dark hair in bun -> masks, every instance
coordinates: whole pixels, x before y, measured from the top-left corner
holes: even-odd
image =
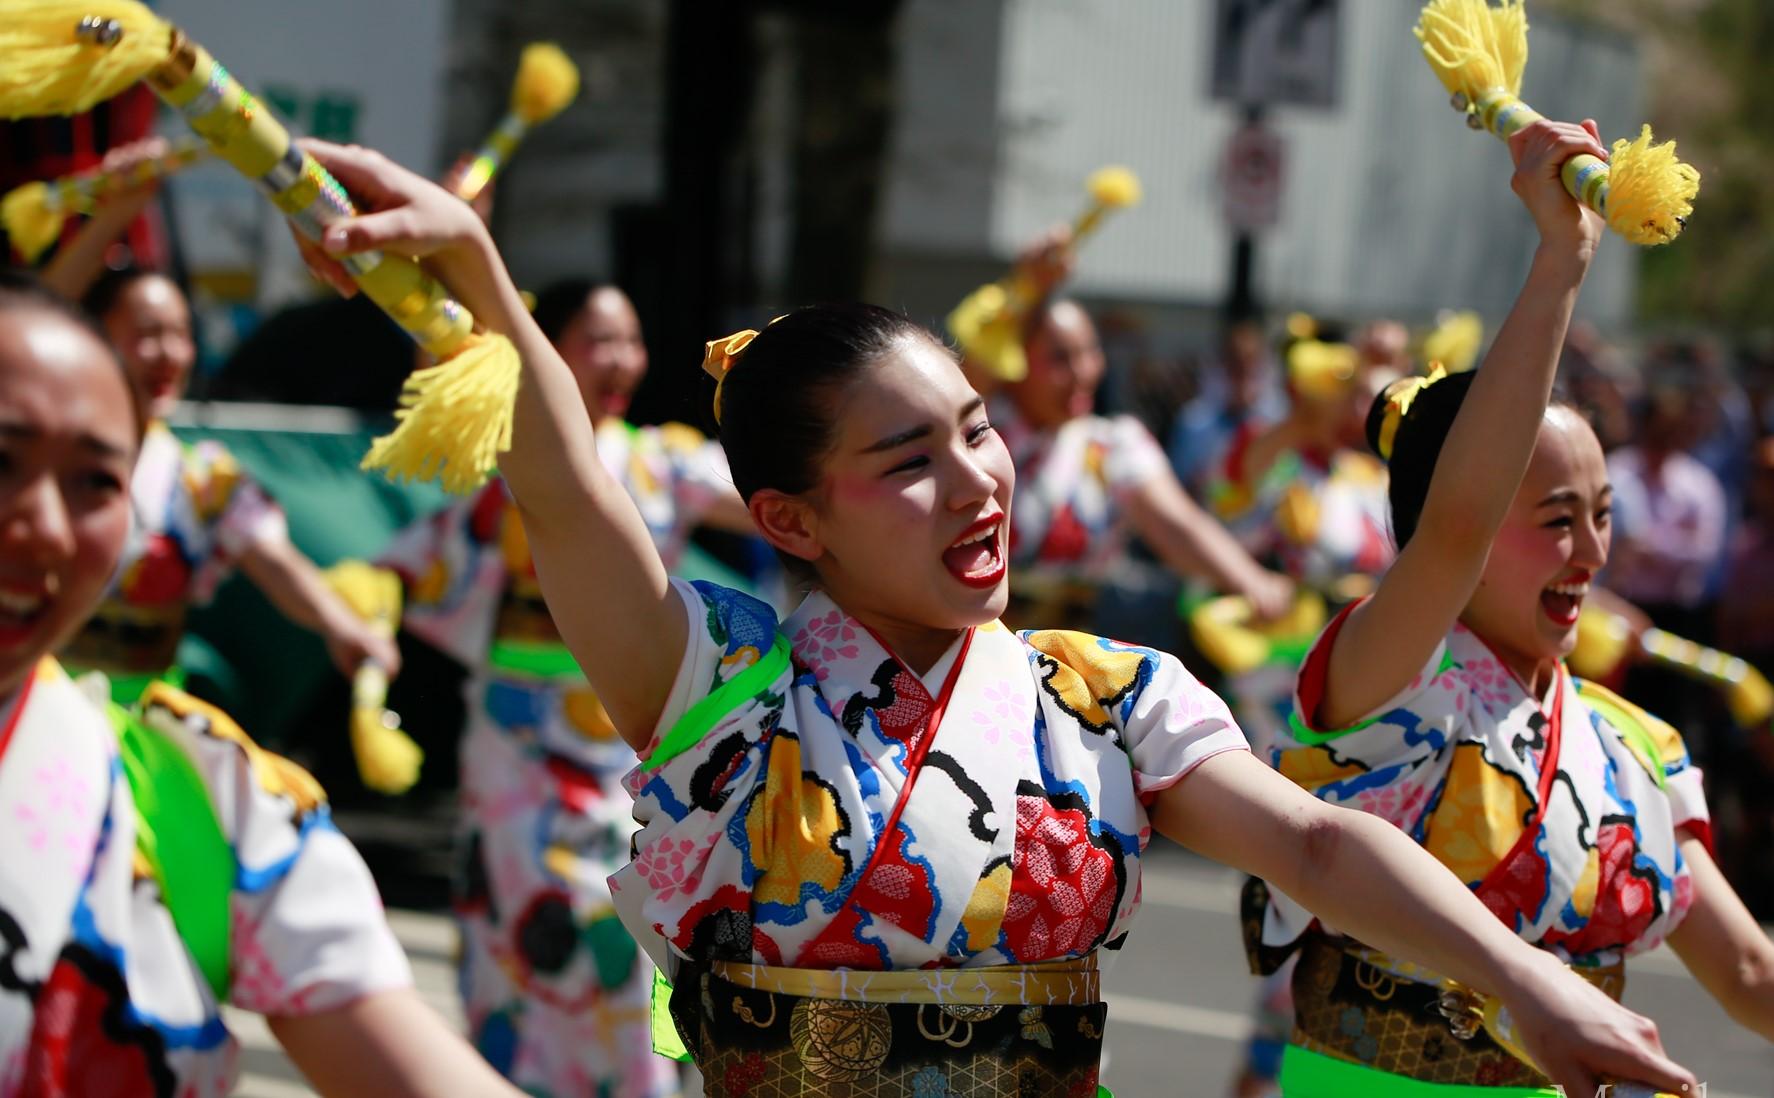
[[[1389,497],[1393,535],[1397,546],[1401,551],[1415,532],[1442,447],[1476,374],[1475,370],[1447,376],[1420,389],[1396,428],[1389,456],[1382,450],[1381,439],[1393,393],[1402,382],[1396,382],[1376,396],[1366,419],[1366,437],[1371,448],[1386,460],[1389,468]]]
[[[1381,448],[1381,437],[1395,383],[1377,395],[1366,417],[1365,432],[1369,446],[1388,463],[1389,475],[1389,499],[1393,535],[1397,548],[1402,551],[1417,528],[1441,451],[1476,374],[1476,370],[1451,374],[1420,389],[1396,428],[1389,457]],[[1555,389],[1547,408],[1562,408],[1588,423],[1587,417],[1560,392]]]

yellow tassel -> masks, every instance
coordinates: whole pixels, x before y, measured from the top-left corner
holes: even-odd
[[[1023,321],[1039,295],[1039,289],[1029,284],[1027,280],[1014,274],[1009,278],[979,288],[965,298],[947,317],[947,327],[967,357],[1003,382],[1019,382],[1027,376],[1027,363],[1023,343]],[[1073,221],[1071,239],[1073,247],[1100,226],[1106,213],[1139,203],[1143,194],[1137,175],[1125,166],[1106,166],[1091,174],[1085,183],[1091,204]]]
[[[1130,169],[1120,166],[1107,166],[1096,171],[1087,180],[1087,189],[1096,204],[1112,209],[1130,206],[1138,203],[1142,197],[1142,188],[1137,176]]]
[[[10,118],[79,113],[125,90],[167,59],[171,49],[172,28],[139,2],[121,0],[9,0],[0,15],[0,114]]]
[[[577,95],[580,79],[578,69],[558,45],[544,42],[529,44],[523,51],[512,91],[511,111],[532,126],[551,118],[567,106]]]
[[[1421,356],[1425,363],[1439,363],[1450,373],[1460,373],[1472,368],[1482,347],[1484,338],[1484,324],[1478,313],[1471,311],[1462,311],[1445,314],[1439,318],[1437,326],[1422,339]]]
[[[1610,228],[1635,244],[1663,244],[1677,236],[1692,211],[1692,201],[1698,193],[1700,178],[1698,170],[1676,159],[1674,141],[1653,146],[1651,129],[1647,124],[1635,141],[1618,140],[1613,144],[1608,170],[1607,220]]]
[[[970,294],[952,311],[947,320],[948,329],[968,358],[986,370],[992,376],[1004,382],[1021,382],[1027,375],[1027,365],[1018,310],[1012,307],[1009,293],[1003,283],[992,283],[978,288]]]
[[[1429,0],[1422,10],[1414,32],[1422,44],[1423,54],[1448,93],[1462,96],[1475,103],[1483,92],[1499,88],[1518,96],[1527,58],[1527,23],[1522,0],[1505,0],[1501,7],[1492,7],[1487,0]]]
[[[385,708],[388,686],[387,674],[378,665],[364,664],[354,678],[350,734],[353,751],[362,780],[368,788],[387,795],[402,794],[416,782],[424,756],[423,750],[400,728],[398,716]],[[392,570],[349,559],[332,566],[322,573],[327,583],[354,612],[385,635],[392,636],[399,625],[403,592],[400,578]]]
[[[521,372],[521,360],[514,346],[502,335],[476,332],[449,359],[415,371],[406,381],[394,431],[375,441],[362,466],[367,469],[380,468],[398,480],[439,478],[446,490],[466,494],[495,469],[498,454],[510,446],[513,413]]]
[[[385,673],[377,666],[366,665],[358,672],[354,685],[354,702],[351,715],[350,738],[360,776],[368,788],[386,795],[397,795],[405,792],[417,782],[425,752],[399,727],[397,715],[383,707],[387,686]]]
[[[0,200],[0,219],[13,245],[28,263],[33,263],[59,236],[67,214],[61,209],[52,210],[48,202],[49,186],[39,180],[16,188]]]

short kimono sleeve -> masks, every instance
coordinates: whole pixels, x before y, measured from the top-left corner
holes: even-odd
[[[770,766],[768,757],[785,707],[791,674],[785,647],[778,646],[777,616],[766,603],[708,582],[672,581],[688,616],[688,639],[672,692],[641,764],[625,779],[642,829],[633,837],[633,860],[610,880],[613,900],[623,921],[662,966],[668,963],[661,938],[684,956],[750,958],[750,887],[759,872],[748,850],[746,818],[753,791],[764,787]]]
[[[1176,784],[1208,758],[1230,751],[1248,751],[1248,744],[1223,699],[1198,681],[1175,656],[1159,652],[1153,665],[1151,681],[1138,693],[1123,720],[1123,734],[1133,767],[1136,792],[1146,803]]]
[[[142,718],[188,756],[207,787],[220,827],[234,853],[236,869],[230,914],[230,1002],[243,1009],[274,1016],[301,1016],[337,1009],[369,994],[411,986],[409,961],[388,925],[375,883],[357,851],[333,824],[320,786],[299,766],[260,748],[222,711],[158,684],[143,701]]]
[[[1128,415],[1120,415],[1108,419],[1106,452],[1103,456],[1103,477],[1110,490],[1119,494],[1132,491],[1134,487],[1157,476],[1171,475],[1168,459],[1150,432],[1138,419]]]
[[[1224,702],[1196,679],[1173,655],[1072,631],[1042,630],[1022,633],[1024,642],[1053,661],[1044,686],[1065,712],[1100,730],[1106,722],[1118,731],[1133,771],[1135,793],[1146,803],[1181,780],[1206,759],[1229,750],[1248,750],[1247,742]]]
[[[193,582],[193,594],[198,602],[207,601],[241,558],[256,547],[289,539],[287,520],[281,508],[221,442],[207,439],[194,443],[185,451],[184,473],[195,519],[210,530],[212,553],[199,563]]]
[[[1606,723],[1614,727],[1627,745],[1647,766],[1660,766],[1663,780],[1659,783],[1670,805],[1670,818],[1675,830],[1699,838],[1710,852],[1713,848],[1713,832],[1704,790],[1702,770],[1693,763],[1682,735],[1674,726],[1608,689],[1590,681],[1577,681],[1577,695],[1593,710],[1599,710]]]

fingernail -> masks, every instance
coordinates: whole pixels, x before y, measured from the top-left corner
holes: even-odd
[[[324,233],[322,241],[323,248],[330,254],[335,256],[342,255],[347,249],[347,233],[342,226],[329,227]]]

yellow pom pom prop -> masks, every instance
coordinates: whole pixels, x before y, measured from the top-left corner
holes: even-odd
[[[1765,727],[1774,715],[1774,687],[1761,671],[1742,659],[1655,628],[1647,629],[1634,641],[1630,624],[1623,617],[1598,605],[1584,605],[1578,621],[1576,646],[1568,658],[1569,667],[1583,678],[1604,679],[1612,675],[1629,655],[1635,654],[1722,690],[1734,720],[1743,728]]]
[[[400,728],[399,716],[385,707],[389,682],[385,668],[368,662],[354,676],[350,733],[353,752],[361,777],[367,787],[388,796],[404,793],[416,783],[424,757],[423,750]],[[402,597],[401,581],[393,572],[358,561],[344,561],[323,573],[328,583],[356,614],[390,637],[398,626]]]
[[[1017,382],[1027,376],[1027,363],[1023,345],[1023,322],[1040,297],[1040,288],[1019,272],[999,281],[979,288],[965,298],[947,317],[947,328],[967,357],[1004,382]],[[1085,184],[1091,201],[1071,226],[1071,245],[1075,246],[1098,228],[1108,212],[1137,204],[1142,196],[1140,181],[1129,168],[1108,165],[1092,174]]]
[[[1415,29],[1428,63],[1472,128],[1487,129],[1503,140],[1543,117],[1519,98],[1527,54],[1527,23],[1522,0],[1503,0],[1499,7],[1486,0],[1428,0]],[[1699,189],[1700,172],[1675,158],[1674,142],[1654,146],[1648,125],[1634,142],[1615,141],[1608,162],[1582,154],[1564,164],[1561,175],[1568,193],[1603,216],[1612,230],[1636,245],[1669,243],[1681,232]]]
[[[0,220],[14,246],[28,262],[34,262],[60,234],[64,222],[70,214],[91,214],[113,194],[166,177],[210,155],[210,149],[200,138],[186,137],[174,142],[166,155],[140,163],[126,172],[109,172],[93,169],[46,182],[32,182],[16,188],[0,199]]]
[[[51,110],[77,110],[121,88],[119,73],[128,68],[131,80],[143,76],[162,99],[181,113],[214,152],[248,178],[310,239],[319,240],[326,226],[353,217],[357,211],[341,185],[316,161],[296,147],[277,119],[202,47],[129,0],[27,0],[25,20],[14,19],[1,42],[7,76],[0,80],[0,115],[15,117]],[[466,492],[484,480],[509,442],[521,363],[515,350],[504,336],[475,333],[473,316],[410,258],[366,251],[346,258],[342,263],[360,288],[440,362],[409,377],[394,433],[378,441],[365,463],[398,478],[436,475],[450,491]],[[52,95],[14,77],[19,70],[34,72],[55,91]]]
[[[9,0],[0,23],[0,101],[9,117],[77,114],[124,91],[165,61],[171,49],[172,28],[135,0]]]
[[[1472,368],[1483,345],[1484,335],[1484,324],[1478,313],[1471,311],[1449,312],[1438,318],[1437,326],[1424,336],[1421,346],[1421,357],[1425,363],[1439,363],[1450,373],[1462,373]]]
[[[1199,651],[1224,673],[1231,676],[1243,675],[1275,661],[1298,663],[1327,621],[1327,608],[1322,595],[1303,589],[1288,612],[1276,621],[1259,623],[1249,600],[1241,596],[1221,596],[1203,601],[1187,615],[1192,639]]]
[[[1355,377],[1359,363],[1359,353],[1348,344],[1323,342],[1315,339],[1298,339],[1288,349],[1286,355],[1289,384],[1295,393],[1310,399],[1323,400],[1334,399],[1344,394]]]
[[[509,111],[484,141],[455,187],[457,196],[471,202],[476,199],[509,159],[530,129],[552,118],[573,101],[579,91],[579,71],[561,48],[552,43],[532,43],[524,48],[512,91]]]

